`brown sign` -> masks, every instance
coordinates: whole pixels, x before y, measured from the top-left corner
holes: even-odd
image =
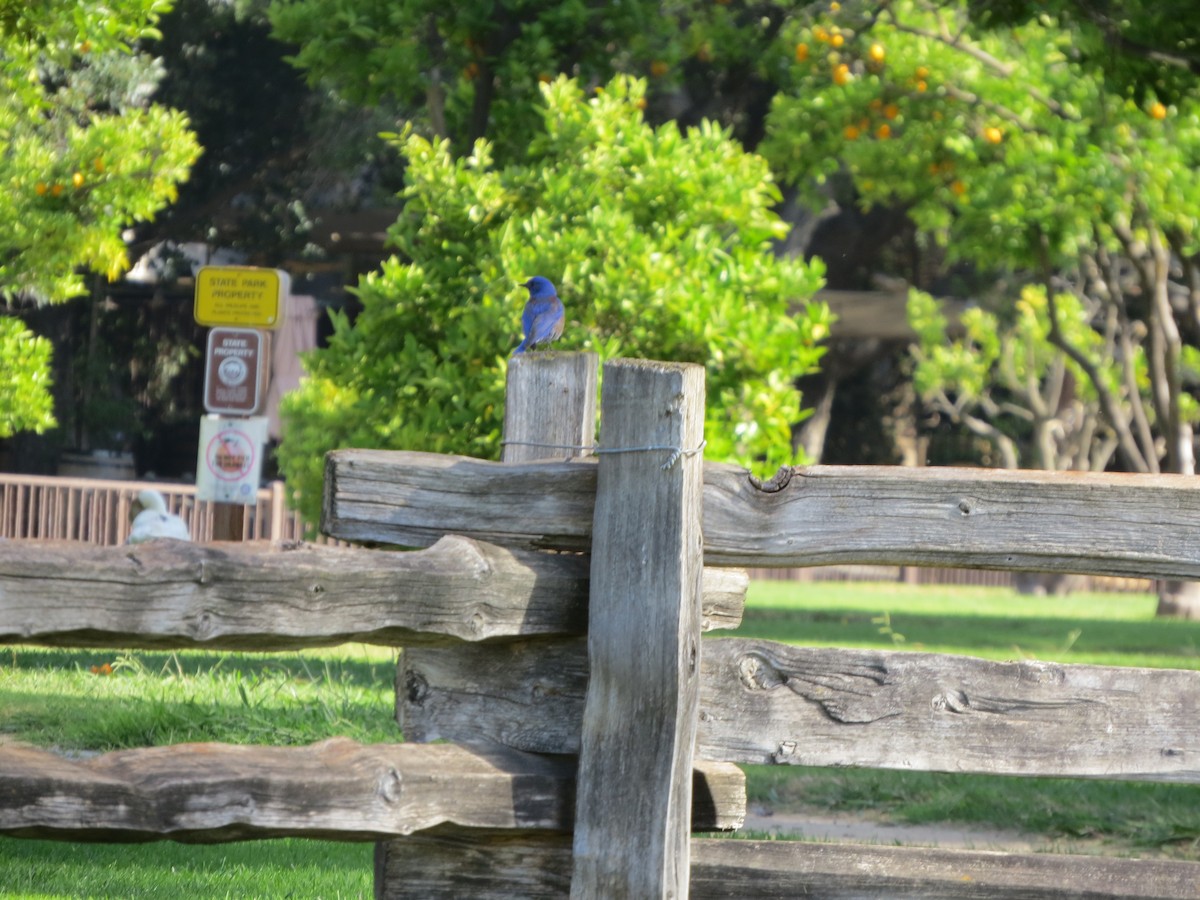
[[[228,415],[251,415],[259,408],[266,365],[263,333],[253,329],[226,327],[217,327],[210,330],[208,337],[205,372],[204,405],[207,412]]]

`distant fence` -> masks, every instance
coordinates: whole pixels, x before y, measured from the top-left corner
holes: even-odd
[[[154,542],[133,548],[0,541],[0,642],[77,646],[279,650],[356,640],[403,647],[395,708],[406,743],[363,746],[339,738],[304,748],[196,745],[120,751],[82,760],[0,743],[0,834],[79,840],[237,840],[285,835],[376,841],[377,898],[760,898],[1197,898],[1200,863],[691,837],[695,831],[737,828],[744,819],[745,786],[737,764],[834,766],[1200,783],[1200,672],[991,660],[921,652],[797,647],[759,639],[700,637],[705,630],[737,627],[748,581],[742,566],[916,565],[1200,580],[1200,494],[1194,478],[821,465],[784,470],[764,485],[738,467],[702,461],[703,370],[696,366],[625,360],[605,364],[600,460],[561,459],[593,445],[597,363],[591,354],[536,353],[510,364],[503,463],[427,453],[340,450],[327,457],[322,529],[342,540],[425,549],[402,553],[369,549]]]
[[[21,475],[0,473],[0,538],[78,541],[108,546],[122,544],[129,534],[131,506],[140,490],[148,486],[164,495],[169,511],[182,517],[195,541],[209,541],[213,532],[213,503],[197,500],[195,485],[169,483]],[[303,522],[299,513],[287,508],[284,483],[276,480],[257,492],[256,503],[245,507],[242,532],[246,540],[300,540],[304,538]]]

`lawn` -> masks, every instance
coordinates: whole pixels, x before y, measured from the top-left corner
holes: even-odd
[[[340,733],[362,742],[399,740],[391,715],[395,652],[350,644],[330,650],[276,654],[250,654],[71,651],[0,647],[0,737],[76,752],[209,740],[237,743],[305,744]],[[1058,661],[1200,669],[1200,624],[1156,621],[1152,597],[1092,593],[1063,599],[1028,598],[1000,589],[754,582],[740,635],[822,646],[899,647],[1006,659],[1032,657]],[[1021,828],[1054,837],[1094,836],[1111,840],[1117,852],[1163,851],[1200,859],[1200,787],[1107,782],[778,767],[749,767],[750,800],[783,811],[864,811],[900,822],[958,821]],[[160,843],[141,845],[87,845],[0,838],[0,897],[370,897],[372,892],[371,846],[295,840],[201,846]]]
[[[1200,623],[1154,619],[1156,599],[1147,595],[1104,593],[1075,594],[1065,598],[1029,597],[1003,589],[843,583],[809,584],[753,582],[740,635],[804,645],[907,649],[962,654],[995,659],[1034,658],[1058,662],[1170,668],[1200,669]],[[1025,779],[963,774],[756,766],[747,768],[750,800],[778,811],[868,812],[886,821],[913,823],[953,822],[1031,831],[1050,839],[1099,838],[1109,843],[1113,852],[1138,853],[1153,850],[1183,858],[1200,859],[1200,786],[1068,779]]]

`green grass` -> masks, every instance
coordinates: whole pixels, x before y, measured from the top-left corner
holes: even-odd
[[[9,898],[209,898],[326,898],[369,898],[373,896],[372,845],[296,840],[281,840],[201,846],[164,842],[134,845],[77,844],[0,838],[0,895]]]
[[[400,740],[392,715],[395,652],[354,645],[329,650],[279,654],[247,654],[63,651],[0,647],[0,737],[66,750],[105,750],[196,741],[299,745],[342,734],[364,743]],[[281,840],[202,846],[160,842],[148,844],[80,844],[0,838],[0,896],[7,898],[143,897],[322,898],[371,897],[373,889],[371,844]],[[92,674],[107,662],[112,674]]]
[[[9,648],[0,650],[0,734],[32,743],[64,749],[106,750],[197,741],[298,745],[340,734],[362,742],[397,740],[398,732],[389,715],[394,703],[395,653],[352,646],[324,652],[269,654],[158,653],[140,652],[123,654]],[[94,675],[91,667],[111,666],[111,675]]]
[[[1077,594],[1062,598],[1029,597],[996,588],[931,587],[890,584],[754,582],[739,636],[772,639],[800,645],[906,649],[962,654],[995,659],[1035,658],[1060,662],[1171,668],[1200,669],[1200,623],[1154,619],[1155,599],[1147,595]],[[1024,779],[982,775],[795,767],[747,766],[750,801],[782,811],[867,812],[889,821],[913,823],[950,822],[1025,830],[1055,839],[1100,838],[1133,851],[1152,847],[1183,857],[1200,859],[1200,786],[1068,779]]]

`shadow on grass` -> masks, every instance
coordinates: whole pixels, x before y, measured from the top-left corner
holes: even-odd
[[[1067,617],[1057,618],[1010,618],[1002,615],[912,614],[899,611],[884,615],[882,605],[878,615],[851,608],[801,609],[746,608],[742,626],[731,635],[800,644],[859,646],[886,643],[894,634],[896,646],[907,649],[952,648],[961,653],[1006,650],[1017,654],[1069,660],[1072,654],[1145,656],[1144,665],[1162,664],[1200,666],[1200,623],[1174,620],[1137,621]]]

